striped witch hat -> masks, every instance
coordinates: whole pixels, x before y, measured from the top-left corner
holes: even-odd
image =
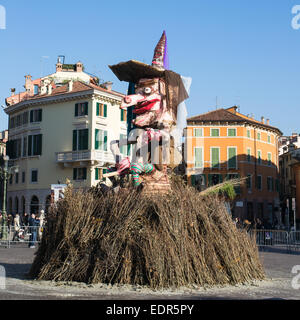
[[[152,66],[158,69],[163,70],[169,70],[169,63],[168,54],[167,41],[166,32],[164,31],[161,38],[158,43],[155,49],[154,54],[153,60],[152,62]]]

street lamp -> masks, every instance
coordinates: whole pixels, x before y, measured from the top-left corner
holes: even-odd
[[[18,173],[19,172],[19,168],[20,167],[16,166],[9,167],[8,162],[9,164],[9,156],[5,156],[3,157],[4,163],[3,168],[0,168],[0,175],[3,180],[3,198],[2,211],[3,221],[2,225],[3,229],[2,238],[5,238],[6,234],[7,220],[6,202],[7,186],[7,182],[14,172]]]

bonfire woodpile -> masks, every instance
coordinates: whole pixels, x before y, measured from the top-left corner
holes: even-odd
[[[237,229],[227,212],[223,201],[219,196],[207,194],[202,196],[192,188],[179,183],[172,185],[172,191],[167,195],[155,194],[151,196],[144,195],[134,190],[122,190],[118,193],[110,192],[104,196],[96,192],[78,191],[68,188],[65,194],[65,199],[59,202],[57,208],[49,216],[43,239],[30,272],[32,277],[39,280],[72,281],[91,283],[146,285],[153,289],[186,286],[220,285],[245,283],[251,280],[264,278],[264,272],[259,257],[255,241],[248,236],[245,231]]]

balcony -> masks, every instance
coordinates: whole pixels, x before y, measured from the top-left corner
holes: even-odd
[[[65,167],[76,166],[85,166],[104,165],[105,163],[114,164],[115,160],[113,154],[110,152],[95,150],[91,151],[82,151],[60,152],[56,153],[56,162],[59,163],[63,163]]]

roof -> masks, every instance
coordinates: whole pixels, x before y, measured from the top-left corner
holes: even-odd
[[[276,131],[282,136],[282,132],[277,128],[248,117],[237,112],[233,112],[228,110],[233,110],[233,108],[225,109],[221,109],[215,110],[210,112],[195,116],[191,117],[187,119],[188,124],[190,124],[200,122],[221,122],[246,123],[262,127],[269,130]]]

